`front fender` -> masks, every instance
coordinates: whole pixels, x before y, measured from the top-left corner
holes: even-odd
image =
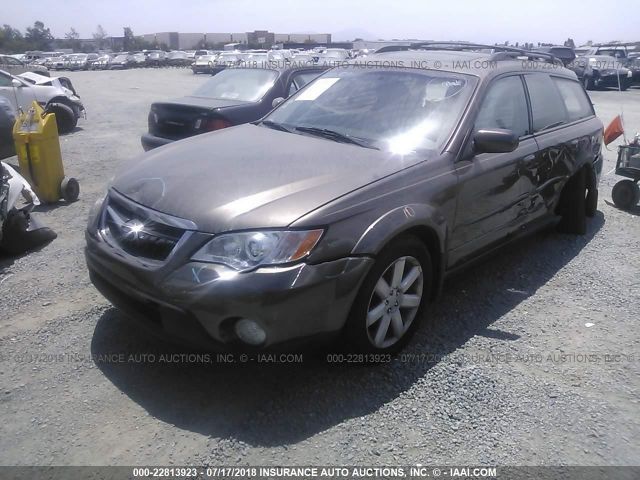
[[[352,251],[353,254],[366,255],[375,255],[396,236],[412,229],[428,229],[435,234],[437,246],[440,254],[444,253],[447,226],[445,217],[434,208],[424,204],[408,204],[396,208],[384,214],[371,224],[357,242]]]

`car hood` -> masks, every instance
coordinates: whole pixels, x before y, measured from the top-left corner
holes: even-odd
[[[235,106],[240,105],[251,104],[252,102],[243,101],[232,99],[216,99],[207,97],[189,96],[183,97],[167,101],[160,102],[156,102],[156,104],[185,106],[191,106],[200,108],[213,109]]]
[[[155,210],[195,222],[199,230],[212,233],[251,228],[286,227],[305,214],[352,191],[416,163],[417,159],[404,158],[385,152],[313,137],[278,131],[250,124],[246,124],[198,136],[155,149],[141,156],[113,181],[112,187],[132,200]]]

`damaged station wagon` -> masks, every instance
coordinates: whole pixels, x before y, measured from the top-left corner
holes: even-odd
[[[436,297],[446,276],[522,235],[553,224],[562,232],[582,235],[596,210],[603,127],[577,77],[550,54],[468,44],[426,43],[367,57],[366,66],[352,62],[333,69],[311,82],[258,122],[236,126],[171,144],[144,154],[117,176],[91,213],[86,236],[86,259],[93,284],[116,306],[151,329],[175,340],[213,349],[270,348],[303,339],[338,333],[346,336],[355,350],[368,353],[391,353],[401,348],[417,329],[425,306]],[[439,62],[438,70],[411,67]]]

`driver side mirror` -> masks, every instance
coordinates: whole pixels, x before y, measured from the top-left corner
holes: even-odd
[[[12,86],[18,88],[19,88],[23,87],[23,83],[16,79],[12,79]]]
[[[477,131],[474,136],[474,153],[503,153],[515,151],[519,144],[519,139],[513,131],[505,129],[483,129]]]
[[[272,104],[272,108],[274,108],[281,104],[283,101],[284,103],[285,98],[281,97],[277,97],[273,99]]]

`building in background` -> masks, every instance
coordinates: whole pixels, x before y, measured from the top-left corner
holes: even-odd
[[[408,40],[393,40],[389,41],[379,40],[374,41],[364,40],[357,40],[353,42],[353,48],[361,50],[362,49],[376,50],[383,47],[390,46],[407,46],[413,43],[424,42],[431,40],[424,40],[410,39]]]
[[[267,31],[261,30],[255,30],[257,31],[247,33],[248,44],[260,46],[264,46],[265,48],[269,48],[275,44],[275,34]]]
[[[159,45],[166,45],[169,49],[180,50],[187,50],[199,48],[206,46],[212,47],[233,44],[255,48],[270,48],[275,45],[289,43],[312,44],[320,44],[325,45],[331,43],[331,34],[298,33],[294,34],[279,34],[264,30],[256,30],[252,32],[218,32],[196,33],[163,32],[159,33],[147,34],[141,36],[145,41]]]

